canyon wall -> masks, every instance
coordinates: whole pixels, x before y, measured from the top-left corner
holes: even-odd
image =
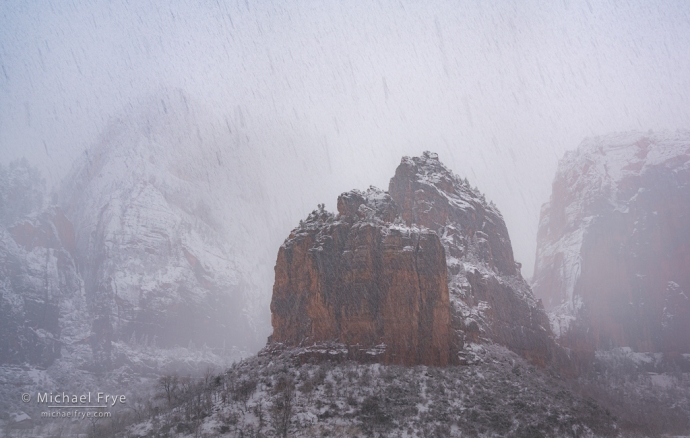
[[[550,202],[542,207],[533,287],[536,295],[543,299],[550,314],[552,325],[562,344],[586,355],[597,349],[628,347],[641,352],[690,353],[690,172],[690,132],[616,134],[587,140],[561,160],[554,182]]]

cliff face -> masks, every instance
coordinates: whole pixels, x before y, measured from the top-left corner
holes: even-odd
[[[506,227],[498,210],[484,200],[483,196],[441,164],[435,154],[425,153],[422,157],[404,158],[390,182],[389,194],[372,188],[366,193],[354,191],[341,195],[338,200],[338,216],[321,210],[313,212],[303,224],[294,230],[279,251],[271,311],[274,331],[270,341],[302,346],[331,341],[367,347],[385,344],[384,362],[391,363],[443,365],[468,359],[462,349],[464,341],[477,342],[489,340],[505,345],[541,366],[553,361],[556,350],[545,313],[516,268]]]
[[[73,259],[74,233],[70,223],[59,208],[52,208],[34,217],[21,219],[8,228],[0,226],[0,276],[3,280],[0,284],[0,363],[18,364],[27,363],[46,368],[61,356],[61,344],[78,340],[79,314],[84,308],[82,296],[83,288]]]
[[[51,207],[45,209],[45,186],[39,173],[24,160],[0,167],[0,363],[27,363],[47,367],[59,357],[79,368],[102,371],[142,362],[136,356],[143,350],[155,352],[182,347],[193,356],[198,347],[223,354],[259,348],[268,328],[268,294],[259,287],[271,270],[259,260],[270,234],[260,220],[271,215],[261,214],[262,187],[250,155],[238,140],[218,134],[196,118],[200,111],[182,92],[170,91],[157,95],[110,124],[99,140],[76,161],[71,171],[52,195]]]
[[[249,215],[253,212],[249,206],[245,212],[240,194],[224,189],[230,185],[247,197],[257,196],[242,178],[245,173],[233,159],[228,146],[205,143],[199,133],[192,134],[197,123],[184,94],[173,94],[142,108],[128,120],[113,122],[97,144],[79,160],[61,188],[60,203],[75,229],[74,245],[75,260],[84,282],[90,326],[90,340],[96,366],[108,369],[113,364],[112,343],[119,341],[166,348],[194,345],[220,349],[234,346],[244,349],[254,348],[258,343],[257,299],[247,272],[253,261],[237,255],[247,237],[232,239],[239,232],[232,228],[242,221],[239,215],[225,218],[219,206],[236,202],[235,208]],[[256,236],[257,244],[263,236]]]
[[[519,271],[519,265],[515,263],[508,232],[501,214],[493,204],[486,201],[483,195],[443,165],[435,154],[425,153],[422,157],[404,158],[390,182],[389,191],[395,202],[401,206],[401,215],[407,225],[416,224],[430,228],[440,236],[447,254],[448,280],[453,318],[452,330],[465,340],[476,342],[484,338],[504,345],[536,364],[545,365],[555,360],[558,354],[543,307],[535,298]]]
[[[554,330],[564,345],[585,352],[616,347],[630,347],[636,351],[659,352],[690,352],[690,211],[690,133],[621,134],[585,140],[576,151],[568,153],[559,164],[550,201],[542,207],[534,281],[534,293],[543,299],[549,309]]]
[[[313,212],[303,224],[294,231],[279,251],[276,267],[276,278],[271,306],[274,331],[271,341],[295,345],[335,341],[348,345],[358,345],[363,348],[383,346],[383,363],[447,365],[451,360],[449,303],[444,249],[435,233],[390,222],[397,217],[396,206],[388,195],[372,187],[365,193],[354,191],[341,195],[338,200],[338,217],[323,210]]]
[[[501,275],[516,275],[516,268],[511,245],[506,226],[500,213],[493,205],[489,205],[481,194],[456,176],[440,162],[435,154],[427,154],[421,157],[403,158],[388,186],[390,195],[401,208],[401,217],[408,226],[414,224],[426,227],[455,242],[454,248],[460,250],[460,256],[465,253],[470,242],[475,242],[480,250],[477,254],[481,262]]]

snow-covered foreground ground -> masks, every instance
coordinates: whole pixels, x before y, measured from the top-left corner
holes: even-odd
[[[37,403],[37,394],[47,394],[91,394],[94,401],[97,393],[126,395],[125,402],[108,408],[113,423],[119,425],[130,424],[139,412],[143,412],[146,407],[156,404],[157,383],[162,376],[172,374],[183,376],[190,381],[199,379],[205,369],[207,373],[221,371],[249,354],[240,350],[214,351],[206,347],[165,349],[119,342],[114,344],[116,354],[122,361],[110,372],[96,373],[75,367],[84,360],[80,354],[69,349],[63,349],[65,355],[46,369],[27,365],[0,365],[0,412],[6,413],[0,420],[0,429],[5,437],[65,437],[110,436],[97,428],[111,420],[101,419],[95,420],[72,418],[42,418],[43,412],[63,412],[59,409],[47,409],[48,403]],[[21,394],[30,394],[30,402],[23,402]],[[85,408],[78,412],[87,412]]]
[[[13,408],[11,420],[22,424],[23,414],[32,418],[32,428],[10,427],[10,421],[3,423],[3,432],[10,437],[48,436],[189,437],[252,437],[256,436],[335,437],[365,436],[398,437],[563,437],[690,437],[690,357],[671,357],[650,353],[635,353],[626,348],[597,353],[592,370],[574,380],[565,379],[550,370],[537,368],[503,347],[485,344],[468,344],[464,352],[468,365],[443,368],[389,366],[340,361],[338,345],[316,349],[264,350],[258,355],[236,362],[227,354],[227,369],[218,366],[219,356],[207,350],[145,351],[128,355],[139,359],[106,376],[60,368],[61,360],[47,370],[0,367],[1,389],[19,385],[31,392],[57,389],[67,384],[80,390],[126,391],[127,403],[112,412],[110,420],[42,419],[38,410],[13,402],[3,395],[4,408]],[[191,373],[204,367],[207,371],[202,375]]]
[[[103,428],[100,433],[116,433],[120,436],[152,437],[157,436],[283,436],[310,437],[393,436],[397,437],[498,436],[532,437],[541,436],[572,436],[577,437],[616,436],[620,433],[611,412],[590,399],[579,397],[553,374],[536,368],[505,348],[491,345],[471,345],[467,352],[471,357],[471,365],[442,368],[421,366],[407,367],[332,361],[310,361],[306,349],[266,352],[233,365],[223,374],[207,378],[193,388],[178,377],[170,376],[176,389],[168,392],[159,384],[161,396],[147,418],[122,430]]]

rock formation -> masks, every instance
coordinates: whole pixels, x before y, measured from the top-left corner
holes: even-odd
[[[324,211],[322,206],[294,231],[279,250],[271,308],[274,333],[268,342],[298,345],[332,342],[369,348],[384,344],[383,362],[388,363],[443,365],[469,359],[461,351],[464,342],[492,341],[507,346],[533,362],[542,366],[553,361],[556,351],[546,315],[517,269],[505,224],[497,209],[485,201],[483,196],[441,164],[436,154],[426,152],[422,157],[404,158],[391,181],[388,194],[372,187],[365,193],[354,191],[342,194],[338,200],[338,216]]]
[[[84,282],[91,326],[90,340],[96,366],[108,369],[112,362],[111,345],[115,340],[165,348],[195,345],[221,349],[235,346],[248,350],[258,346],[257,307],[261,302],[246,274],[252,261],[237,254],[247,237],[239,229],[240,216],[223,217],[221,206],[233,200],[238,211],[243,204],[239,194],[221,188],[231,186],[251,198],[260,187],[244,187],[251,180],[242,178],[245,173],[218,144],[204,143],[201,134],[189,135],[194,126],[199,127],[186,96],[182,93],[172,93],[141,108],[127,120],[113,122],[97,144],[86,152],[63,183],[60,193],[60,204],[75,227],[75,259]],[[252,214],[251,206],[242,212]],[[257,235],[255,245],[263,237]]]
[[[562,344],[587,355],[598,349],[628,347],[641,352],[690,352],[690,132],[619,134],[585,140],[576,151],[567,153],[560,163],[549,202],[542,207],[533,287],[536,295],[544,300],[550,312],[552,325]]]
[[[76,160],[72,170],[49,197],[39,172],[22,159],[0,167],[0,382],[0,426],[15,427],[7,422],[10,412],[22,412],[35,419],[41,417],[40,405],[22,402],[21,393],[54,392],[81,393],[92,390],[148,394],[147,386],[163,373],[195,374],[211,368],[219,369],[258,348],[268,333],[268,291],[270,265],[259,261],[271,231],[262,221],[262,189],[260,177],[236,129],[234,137],[212,129],[184,93],[161,93],[111,122],[98,141]],[[34,429],[32,436],[50,435]]]
[[[43,200],[45,189],[39,174],[24,161],[0,169],[0,363],[24,363],[48,366],[61,354],[61,346],[74,346],[79,354],[69,359],[83,369],[104,371],[128,364],[137,350],[182,347],[191,352],[206,346],[216,353],[258,349],[267,329],[268,293],[256,293],[264,275],[256,259],[261,250],[239,255],[243,249],[265,246],[268,233],[248,233],[247,222],[266,215],[257,214],[255,198],[261,197],[261,185],[243,168],[230,145],[206,141],[184,92],[159,95],[121,120],[114,120],[99,140],[79,158],[52,198],[52,207],[45,209]],[[266,230],[258,224],[249,230]]]
[[[371,187],[366,193],[355,191],[342,194],[338,200],[338,217],[323,210],[313,212],[302,225],[294,231],[279,251],[276,267],[276,278],[271,306],[274,331],[272,342],[309,344],[335,340],[346,345],[358,345],[365,348],[384,344],[383,359],[384,363],[446,365],[451,361],[450,328],[450,311],[444,250],[437,235],[426,229],[412,228],[393,222],[397,216],[396,206],[389,195]]]
[[[435,154],[425,153],[422,157],[404,158],[390,182],[389,192],[396,203],[401,206],[401,216],[407,225],[416,224],[429,228],[438,234],[446,250],[449,275],[448,280],[453,317],[452,327],[459,337],[474,342],[484,339],[506,346],[534,363],[542,366],[554,361],[559,352],[553,341],[547,318],[541,303],[535,300],[529,287],[519,272],[519,265],[514,261],[511,243],[505,223],[498,209],[478,191],[443,165]]]
[[[82,286],[74,261],[74,231],[69,221],[59,208],[43,209],[45,184],[37,169],[32,168],[26,159],[11,162],[7,167],[0,165],[0,364],[27,364],[44,368],[50,366],[61,354],[61,348],[66,339],[70,339],[74,332],[66,326],[78,326],[79,317],[70,311],[80,309]]]

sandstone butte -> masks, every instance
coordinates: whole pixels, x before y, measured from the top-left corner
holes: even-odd
[[[327,344],[342,346],[351,359],[376,360],[389,364],[446,366],[468,360],[462,348],[466,342],[496,342],[506,346],[536,364],[543,366],[554,361],[558,354],[543,306],[533,296],[514,259],[505,223],[495,206],[486,202],[483,195],[444,166],[433,153],[425,152],[422,157],[404,157],[390,182],[388,193],[372,187],[365,192],[355,190],[339,195],[336,215],[320,206],[295,228],[279,250],[275,270],[275,281],[271,306],[273,331],[268,344],[312,348]]]
[[[585,140],[576,151],[567,153],[560,162],[549,202],[542,207],[533,287],[536,295],[542,298],[550,310],[552,325],[560,343],[584,358],[593,356],[595,350],[626,347],[638,352],[690,353],[690,203],[690,132],[617,134]]]

